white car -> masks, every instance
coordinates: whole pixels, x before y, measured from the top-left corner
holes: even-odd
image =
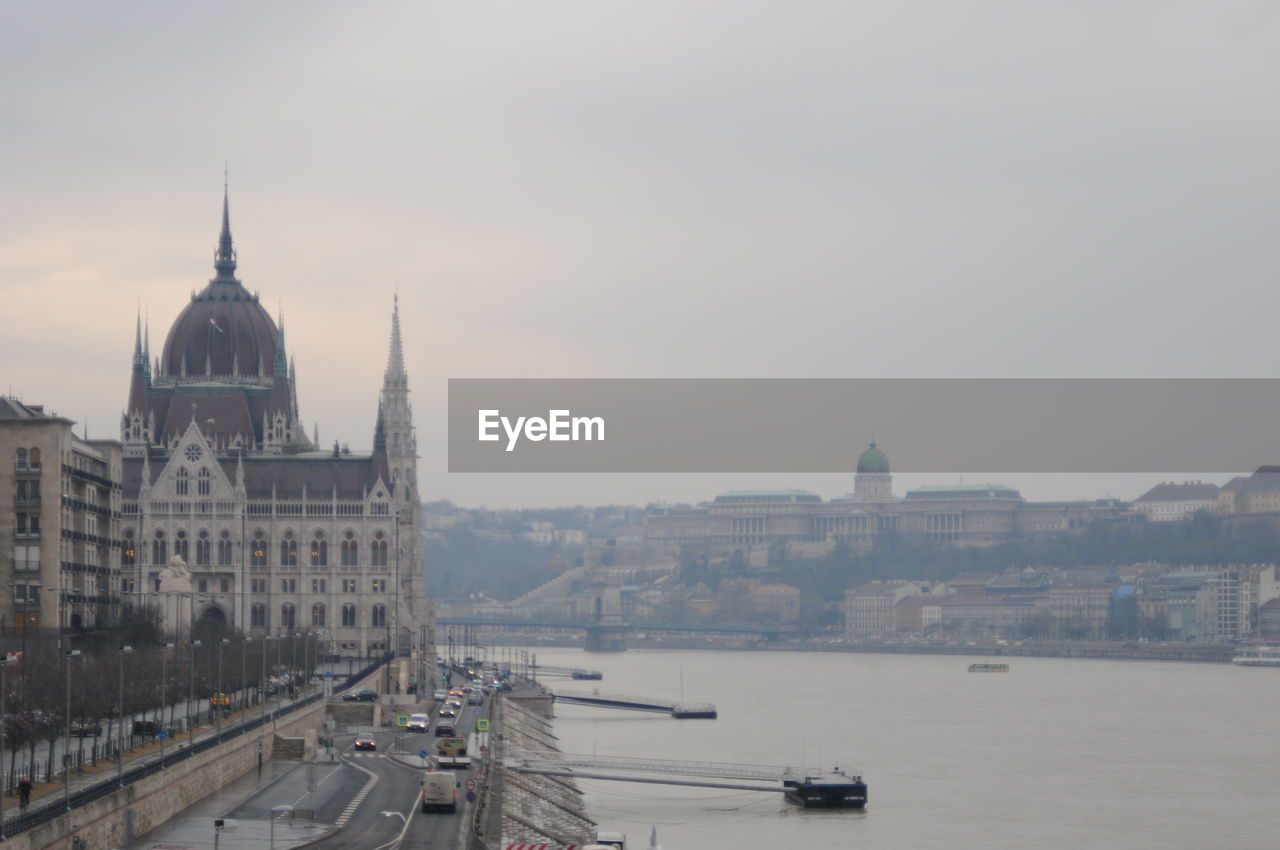
[[[409,718],[406,728],[408,732],[427,732],[430,724],[430,717],[426,714],[412,714]]]

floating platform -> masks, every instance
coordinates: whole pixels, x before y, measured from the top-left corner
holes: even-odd
[[[974,663],[969,665],[968,672],[1010,672],[1010,665],[1003,663]]]
[[[866,783],[859,776],[850,776],[837,772],[809,778],[798,781],[784,780],[784,793],[786,801],[808,808],[863,808],[867,805],[868,791]]]
[[[597,691],[589,693],[557,690],[553,696],[559,702],[604,708],[663,713],[678,719],[715,719],[719,716],[716,707],[712,704],[681,704],[659,699],[640,696],[601,693]]]

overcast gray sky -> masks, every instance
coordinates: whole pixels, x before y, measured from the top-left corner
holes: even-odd
[[[1280,139],[1280,5],[1264,0],[1039,3],[968,0],[780,3],[749,0],[427,3],[76,3],[8,5],[0,25],[3,197],[0,207],[0,388],[89,424],[90,435],[118,437],[138,304],[149,313],[153,350],[189,296],[210,278],[226,159],[241,280],[286,317],[288,343],[298,360],[302,416],[324,439],[370,445],[393,292],[400,291],[425,497],[493,505],[702,500],[729,486],[802,486],[833,496],[848,489],[848,476],[447,476],[444,384],[448,377],[1275,377]],[[1002,479],[1034,497],[1136,496],[1149,479]],[[869,435],[850,434],[851,465]]]

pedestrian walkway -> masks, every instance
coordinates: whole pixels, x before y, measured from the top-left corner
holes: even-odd
[[[218,842],[221,847],[239,850],[287,850],[322,838],[334,829],[328,825],[283,817],[273,821],[262,819],[229,819],[225,816],[272,784],[303,766],[306,762],[276,759],[266,763],[262,772],[251,771],[184,810],[164,825],[130,844],[125,850],[151,850],[156,847],[192,848],[210,848],[214,846],[215,820],[222,819],[225,823]]]

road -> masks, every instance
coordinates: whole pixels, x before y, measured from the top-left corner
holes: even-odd
[[[304,764],[228,814],[229,818],[240,820],[266,820],[283,805],[310,812],[316,822],[338,826],[338,833],[308,846],[324,850],[444,850],[460,846],[460,834],[469,812],[464,790],[460,790],[458,813],[423,813],[417,805],[420,787],[419,751],[435,752],[435,735],[387,730],[374,732],[378,751],[354,751],[352,747],[358,728],[335,733],[333,762],[323,752],[313,766]],[[458,730],[470,734],[473,729],[476,707],[467,707],[459,717]],[[288,840],[288,818],[277,820],[277,836],[283,841]],[[463,787],[473,770],[455,771]]]

